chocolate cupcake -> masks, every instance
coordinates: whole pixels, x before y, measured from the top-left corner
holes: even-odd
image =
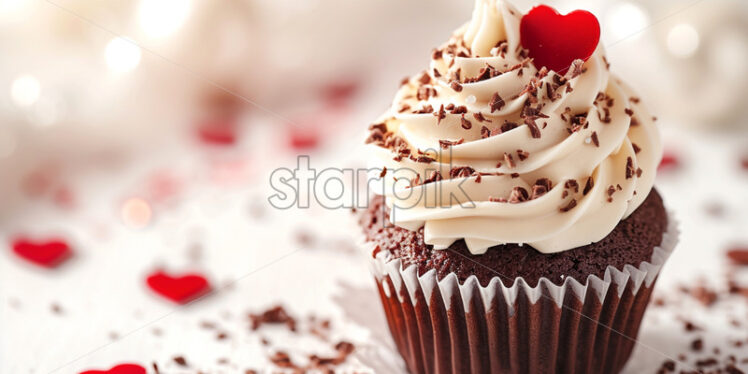
[[[411,373],[619,373],[630,356],[657,275],[675,245],[677,231],[652,183],[663,151],[654,120],[628,86],[612,74],[599,41],[599,26],[593,15],[579,10],[563,17],[544,5],[524,15],[501,0],[477,0],[472,21],[458,30],[448,43],[433,51],[430,68],[404,82],[390,110],[369,128],[373,168],[382,188],[359,218],[364,234],[363,246],[371,264],[392,335]]]

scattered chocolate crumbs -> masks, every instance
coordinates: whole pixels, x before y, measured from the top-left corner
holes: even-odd
[[[491,132],[486,126],[482,126],[481,129],[481,138],[483,139],[487,138],[491,136]]]
[[[446,119],[446,113],[444,105],[442,104],[438,112],[434,112],[434,116],[436,116],[438,120],[437,121],[437,126],[445,117]]]
[[[160,374],[160,371],[157,363],[156,362],[152,362],[152,367],[154,371],[155,374]]]
[[[692,341],[690,346],[693,351],[699,351],[703,350],[703,340],[700,338],[699,338]]]
[[[458,82],[457,81],[453,81],[450,85],[450,86],[453,90],[457,92],[461,92],[463,90],[463,86]]]
[[[505,120],[501,127],[500,126],[501,133],[507,132],[512,130],[518,127],[519,125],[516,123],[508,121]]]
[[[468,111],[466,106],[458,106],[449,111],[453,114],[466,114]]]
[[[616,192],[616,188],[612,185],[610,185],[607,190],[608,200],[608,202],[612,202],[613,201],[612,197],[615,193]]]
[[[601,146],[600,145],[598,136],[596,131],[593,131],[592,135],[591,136],[592,143],[597,147]]]
[[[731,262],[738,265],[744,266],[748,266],[748,247],[735,247],[737,248],[732,248],[727,251],[726,255]]]
[[[715,358],[711,357],[705,359],[696,361],[696,365],[700,368],[714,366],[718,364],[718,362]]]
[[[447,149],[452,146],[462,144],[464,143],[464,138],[463,140],[462,138],[454,141],[446,140],[439,140],[440,147],[443,149]]]
[[[529,127],[531,134],[532,138],[540,138],[541,134],[540,130],[534,120],[532,120],[528,118],[525,119],[525,124]]]
[[[420,86],[416,92],[416,97],[419,101],[423,101],[427,100],[431,97],[436,97],[437,93],[435,89],[433,87],[427,86]]]
[[[431,77],[427,72],[423,72],[420,76],[418,80],[421,84],[425,85],[431,83]]]
[[[521,187],[518,186],[513,188],[510,194],[508,201],[510,204],[514,204],[524,202],[528,200],[529,199],[529,195],[527,190]]]
[[[282,351],[278,351],[268,358],[270,361],[277,366],[283,368],[290,368],[295,369],[299,367],[294,364],[291,360],[289,355]]]
[[[548,192],[551,188],[551,184],[550,180],[543,178],[545,179],[539,179],[532,188],[532,193],[530,198],[531,200],[536,199],[542,196]]]
[[[705,306],[710,306],[717,301],[717,293],[703,285],[699,285],[692,288],[690,291],[691,296],[700,302]]]
[[[577,203],[576,199],[571,199],[567,205],[561,208],[560,209],[561,212],[567,212],[571,210],[576,207]]]
[[[579,59],[576,60],[574,60],[571,67],[567,73],[567,79],[571,80],[581,75],[587,71],[583,68],[584,62],[583,60]]]
[[[429,177],[429,178],[425,179],[423,184],[426,184],[442,180],[443,179],[441,175],[438,171],[433,171]]]
[[[186,359],[182,356],[177,356],[173,358],[173,360],[176,364],[180,366],[185,367],[189,366],[187,363]]]
[[[256,330],[264,324],[285,324],[292,331],[296,331],[296,321],[285,310],[282,306],[277,306],[258,314],[248,314],[251,321],[251,326],[252,330]]]
[[[602,108],[604,115],[601,115],[599,109],[598,112],[598,117],[600,121],[606,124],[608,124],[612,122],[612,120],[609,108],[605,107],[603,108]]]
[[[592,177],[588,177],[585,186],[583,190],[583,195],[586,196],[591,190],[594,186],[594,181]]]
[[[514,168],[516,165],[511,155],[507,153],[504,153],[504,161],[509,168]]]
[[[52,303],[50,307],[51,310],[53,314],[59,315],[63,314],[63,310],[61,306],[57,303]]]
[[[634,113],[634,111],[633,110],[629,108],[625,108],[625,112],[628,116],[633,117]]]
[[[525,160],[529,157],[529,153],[520,149],[519,148],[516,152],[518,157],[520,161],[524,161]]]
[[[641,151],[641,149],[636,143],[632,143],[632,146],[636,155],[637,154]]]
[[[464,117],[464,114],[461,119],[461,127],[466,130],[468,130],[472,128],[472,123]]]
[[[492,122],[491,120],[487,120],[481,112],[477,112],[473,114],[473,117],[480,122]]]
[[[661,371],[664,370],[668,372],[673,372],[675,369],[676,365],[675,361],[671,360],[667,360],[662,364]]]
[[[491,109],[491,113],[501,110],[505,105],[505,103],[498,93],[494,93],[494,94],[489,104]]]
[[[633,159],[630,157],[627,158],[625,177],[627,179],[629,179],[633,177],[635,173],[635,170],[633,164]]]
[[[702,330],[703,329],[699,327],[694,324],[690,321],[684,321],[684,327],[685,331],[690,332]]]
[[[383,178],[386,174],[387,173],[387,169],[386,166],[383,166],[382,170],[379,175],[379,178]]]
[[[434,112],[433,107],[429,104],[425,104],[418,110],[413,113],[418,114],[423,114],[432,113]]]
[[[454,179],[457,178],[463,178],[471,176],[475,173],[474,169],[468,166],[464,166],[462,167],[455,167],[450,170],[450,178]]]
[[[565,189],[574,190],[574,193],[578,193],[579,189],[579,185],[577,181],[574,179],[570,179],[565,182],[564,187]]]

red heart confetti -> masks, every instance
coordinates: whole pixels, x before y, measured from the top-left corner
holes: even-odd
[[[321,89],[321,93],[325,100],[325,103],[331,107],[338,108],[344,107],[356,94],[359,90],[360,83],[355,80],[342,80],[325,85]]]
[[[226,118],[216,118],[209,120],[207,120],[199,124],[197,130],[197,136],[202,142],[209,145],[228,146],[235,144],[238,138],[237,133],[238,126],[237,126],[235,118],[230,117]]]
[[[319,133],[315,127],[307,126],[303,127],[299,126],[291,126],[288,131],[288,140],[289,146],[294,150],[299,151],[310,150],[318,147],[320,139]]]
[[[658,167],[658,171],[669,170],[675,169],[679,167],[680,162],[677,156],[673,153],[665,151],[662,159]]]
[[[551,70],[564,74],[576,59],[587,61],[597,48],[600,38],[600,26],[596,17],[588,11],[578,10],[572,12],[567,15],[561,15],[553,8],[545,5],[541,5],[534,8],[522,18],[520,26],[521,42],[522,46],[529,51],[529,56],[534,59],[533,64],[539,68],[544,66]]]
[[[44,241],[35,241],[25,238],[19,238],[13,241],[12,246],[13,252],[22,258],[37,265],[48,268],[54,268],[71,256],[72,252],[69,245],[63,239],[52,239]]]
[[[79,373],[81,374],[146,374],[146,369],[140,365],[127,363],[128,364],[123,364],[117,365],[108,370],[88,370]]]
[[[198,274],[188,274],[180,276],[173,276],[161,271],[157,271],[147,277],[147,284],[152,290],[166,298],[171,300],[179,304],[185,304],[209,292],[211,288],[209,283],[206,278]]]

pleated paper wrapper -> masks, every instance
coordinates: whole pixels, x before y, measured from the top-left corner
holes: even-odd
[[[641,322],[659,272],[675,247],[679,233],[672,214],[661,244],[655,248],[651,260],[637,266],[627,265],[621,270],[608,266],[602,279],[591,274],[584,284],[568,276],[560,286],[543,277],[533,288],[522,277],[515,279],[510,287],[505,286],[498,275],[484,288],[473,275],[461,284],[454,272],[439,280],[434,269],[419,276],[415,266],[402,267],[400,260],[391,260],[386,250],[372,257],[375,244],[364,242],[361,246],[370,262],[392,336],[411,373],[467,374],[472,373],[619,373],[632,353]]]

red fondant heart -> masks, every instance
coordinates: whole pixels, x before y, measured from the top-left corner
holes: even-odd
[[[12,246],[13,251],[19,256],[37,265],[48,268],[53,268],[57,266],[73,254],[69,246],[64,240],[58,239],[36,242],[26,238],[20,238],[13,241]]]
[[[108,370],[89,370],[81,372],[80,374],[146,374],[145,368],[139,365],[135,364],[122,364],[115,366]]]
[[[189,274],[181,276],[172,276],[162,271],[157,271],[147,277],[147,284],[152,290],[165,297],[179,304],[183,304],[193,300],[203,295],[209,291],[211,287],[206,278],[198,274]]]
[[[576,59],[587,60],[594,52],[599,42],[600,36],[600,26],[596,17],[590,12],[579,10],[572,12],[567,15],[561,15],[553,8],[545,5],[541,5],[534,8],[522,18],[520,28],[522,46],[529,50],[529,56],[533,58],[534,65],[539,68],[544,66],[551,70],[564,74]]]

